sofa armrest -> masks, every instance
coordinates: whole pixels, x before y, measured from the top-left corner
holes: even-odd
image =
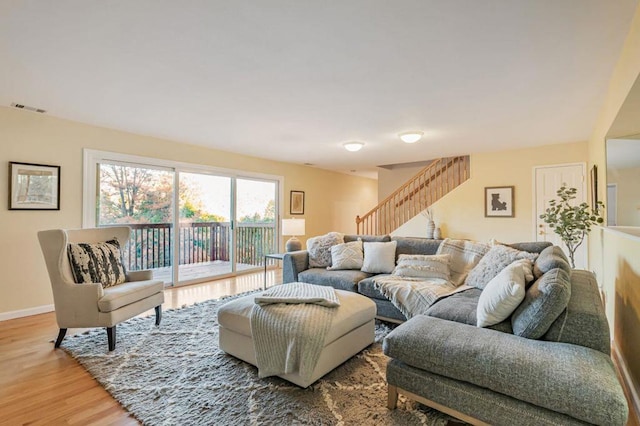
[[[283,283],[297,282],[299,273],[309,268],[309,258],[308,251],[304,250],[297,251],[286,253],[283,258]]]
[[[137,271],[130,271],[126,273],[126,282],[143,281],[148,280],[152,280],[153,278],[153,272],[150,270],[141,270]]]
[[[421,315],[399,326],[384,339],[383,345],[384,353],[412,367],[493,390],[544,408],[570,415],[588,423],[624,425],[628,414],[627,403],[610,358],[601,352],[588,348],[571,344],[532,340],[501,332]]]

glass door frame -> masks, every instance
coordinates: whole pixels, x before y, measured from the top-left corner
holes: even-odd
[[[172,243],[172,287],[192,284],[237,275],[236,264],[236,250],[235,246],[236,236],[236,179],[241,178],[270,181],[276,183],[276,212],[275,216],[276,250],[282,245],[280,230],[280,226],[284,204],[284,176],[249,172],[212,166],[127,154],[83,148],[83,191],[82,214],[82,228],[96,227],[96,210],[98,197],[97,164],[102,163],[115,163],[166,170],[171,169],[174,173],[173,214],[174,237]],[[232,273],[208,278],[197,279],[186,281],[179,281],[178,269],[179,263],[178,241],[179,235],[177,231],[180,217],[179,203],[179,172],[207,174],[231,178],[231,248]]]

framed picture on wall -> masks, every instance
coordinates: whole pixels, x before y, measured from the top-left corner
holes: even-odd
[[[304,191],[299,191],[292,190],[290,193],[290,214],[295,215],[303,215],[304,213],[305,195]]]
[[[47,165],[15,162],[9,162],[9,210],[60,210],[60,166]]]
[[[501,187],[485,187],[485,217],[514,217],[514,186],[503,186]]]
[[[598,186],[597,167],[595,164],[590,171],[591,189],[591,206],[593,210],[597,209],[598,195]]]

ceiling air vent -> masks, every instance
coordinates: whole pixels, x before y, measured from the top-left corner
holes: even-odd
[[[22,104],[16,103],[12,103],[11,106],[15,108],[26,110],[39,113],[46,113],[46,110],[29,106]]]

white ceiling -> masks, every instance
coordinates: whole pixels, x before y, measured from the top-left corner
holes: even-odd
[[[53,116],[276,160],[312,164],[322,168],[375,175],[375,165],[421,161],[442,156],[586,140],[591,133],[638,0],[468,0],[216,1],[98,0],[17,1],[0,1],[0,106],[17,102],[45,109]],[[401,143],[396,134],[413,129],[423,130],[426,138],[412,146]],[[349,140],[365,141],[365,149],[356,153],[346,152],[340,145]]]
[[[613,169],[640,168],[640,135],[636,135],[634,139],[633,136],[626,139],[611,139],[607,140],[607,146],[606,150],[607,160],[607,167]]]

